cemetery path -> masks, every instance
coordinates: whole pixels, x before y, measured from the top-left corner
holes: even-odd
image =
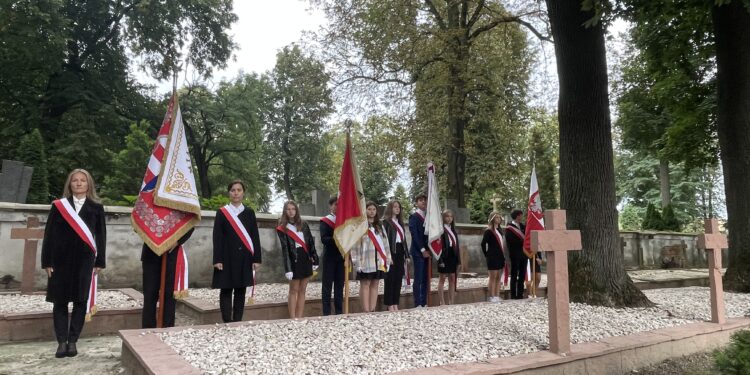
[[[125,372],[120,365],[120,355],[122,343],[118,336],[99,336],[80,339],[77,346],[79,352],[78,356],[71,358],[54,359],[54,352],[57,346],[56,342],[52,341],[4,344],[0,345],[0,374],[54,374],[58,375],[101,374],[121,374]]]

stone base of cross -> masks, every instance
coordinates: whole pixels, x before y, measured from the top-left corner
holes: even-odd
[[[34,278],[36,271],[36,257],[38,240],[42,240],[44,236],[44,228],[39,228],[40,224],[38,217],[32,216],[27,218],[27,228],[11,228],[11,239],[21,239],[25,240],[24,248],[23,265],[21,283],[21,294],[30,294],[34,292],[34,288],[35,282]]]
[[[722,263],[722,249],[727,248],[728,244],[726,236],[720,233],[717,219],[706,219],[704,224],[705,234],[699,235],[697,241],[697,248],[707,251],[711,299],[711,322],[722,324],[726,322],[722,277],[721,273]]]
[[[531,248],[533,252],[544,251],[547,261],[547,290],[549,322],[550,351],[559,354],[570,353],[570,325],[568,271],[567,251],[582,250],[580,230],[566,230],[566,215],[565,210],[547,210],[544,214],[545,225],[546,229],[542,231],[531,231]]]

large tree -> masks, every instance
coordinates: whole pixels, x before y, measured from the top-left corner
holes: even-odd
[[[622,254],[619,247],[610,113],[609,108],[607,67],[603,25],[596,21],[594,9],[582,10],[581,0],[546,0],[555,47],[559,84],[558,114],[560,135],[560,177],[561,207],[567,210],[568,228],[581,230],[583,251],[571,253],[569,260],[571,289],[571,301],[610,306],[645,306],[651,303],[636,287],[625,271]]]
[[[750,0],[735,0],[733,1],[717,1],[718,5],[712,7],[712,15],[716,46],[718,101],[717,122],[726,197],[730,251],[728,268],[725,277],[725,284],[728,289],[743,292],[750,292],[750,200],[746,197],[750,188],[750,116]]]
[[[322,179],[325,170],[322,140],[323,128],[326,119],[333,111],[333,104],[329,87],[329,75],[325,70],[323,63],[310,56],[305,55],[297,44],[293,44],[282,49],[277,55],[277,62],[270,76],[272,88],[272,108],[266,120],[265,136],[268,143],[267,162],[278,190],[285,193],[287,199],[306,201],[310,191],[324,186]]]
[[[538,34],[526,18],[541,14],[535,3],[529,3],[530,7],[511,14],[497,2],[481,0],[371,0],[361,1],[311,0],[313,4],[323,8],[329,19],[329,25],[322,37],[327,58],[339,69],[338,83],[374,83],[386,85],[402,94],[406,87],[406,99],[400,103],[410,103],[412,90],[435,90],[442,98],[441,103],[434,110],[441,114],[436,128],[445,130],[430,133],[445,140],[445,145],[437,147],[445,151],[444,162],[441,171],[447,185],[447,198],[456,200],[459,207],[466,207],[467,175],[467,134],[472,116],[470,99],[484,88],[477,84],[477,70],[471,71],[472,62],[478,60],[488,64],[514,61],[485,59],[478,44],[490,31],[513,32],[504,25],[515,23],[526,26]],[[417,164],[413,167],[421,171],[425,166]],[[509,81],[508,91],[514,90],[513,83]],[[414,147],[420,152],[428,148]],[[421,103],[417,97],[417,107]]]

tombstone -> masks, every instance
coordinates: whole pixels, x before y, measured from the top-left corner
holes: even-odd
[[[468,208],[458,207],[457,201],[454,199],[446,199],[446,207],[452,211],[454,215],[454,221],[457,223],[470,223],[470,213]]]
[[[316,216],[316,212],[315,205],[308,203],[303,203],[299,204],[300,215],[307,216]]]
[[[704,224],[705,234],[699,235],[697,241],[697,248],[707,251],[711,299],[711,322],[721,324],[726,322],[725,306],[721,271],[722,263],[722,249],[727,248],[728,244],[726,236],[720,233],[717,219],[706,219]]]
[[[44,238],[44,230],[40,225],[38,217],[32,216],[27,218],[27,228],[11,228],[11,239],[22,239],[25,241],[21,284],[21,294],[30,294],[34,292],[34,277],[36,270],[36,265],[37,243]]]
[[[328,202],[332,194],[324,190],[314,190],[311,192],[312,198],[312,205],[314,205],[314,216],[325,216],[330,213]]]
[[[4,202],[25,203],[30,185],[33,172],[33,167],[24,166],[22,162],[7,160],[3,160],[2,165],[2,171],[0,174],[0,201]]]
[[[570,352],[570,323],[569,300],[568,269],[567,251],[582,250],[580,230],[566,230],[566,217],[565,210],[546,210],[544,216],[546,230],[531,231],[531,249],[535,252],[542,251],[546,252],[548,285],[547,290],[549,322],[550,351],[559,354],[565,354]]]

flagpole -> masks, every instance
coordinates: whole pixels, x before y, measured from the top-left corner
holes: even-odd
[[[425,306],[429,307],[430,306],[431,294],[431,290],[432,270],[432,256],[429,257],[428,268],[428,272],[427,289],[427,293],[426,297],[427,305]]]
[[[167,252],[161,255],[162,261],[160,277],[159,299],[159,303],[157,311],[157,328],[163,328],[164,314],[165,285],[165,281],[167,260]]]
[[[350,263],[350,252],[347,252],[345,258],[345,288],[344,292],[345,296],[344,310],[344,314],[349,314],[349,299],[350,293],[349,282],[351,270]]]
[[[533,297],[536,297],[536,284],[535,280],[536,272],[536,253],[533,253],[532,260],[532,273],[531,288],[531,292]]]

